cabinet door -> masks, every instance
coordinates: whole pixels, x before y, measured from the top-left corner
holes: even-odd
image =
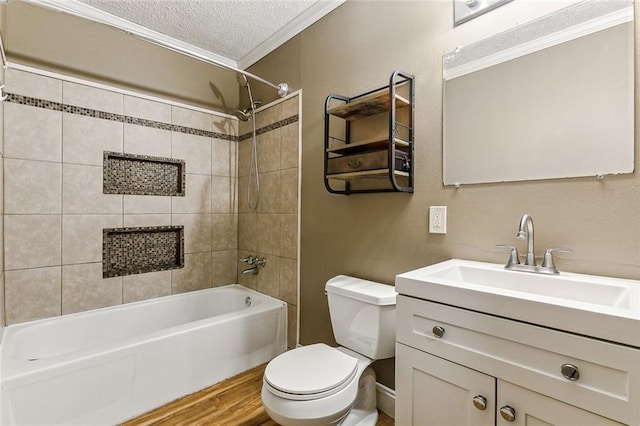
[[[498,405],[497,426],[504,426],[514,425],[541,426],[556,425],[561,426],[605,426],[622,424],[611,420],[574,406],[498,379],[497,401]],[[501,411],[506,405],[513,410],[514,416],[512,421],[507,409],[504,417]]]
[[[495,426],[495,378],[398,343],[396,343],[396,425],[453,426],[471,425],[476,426]],[[476,408],[473,399],[477,397],[476,404],[481,407],[481,399],[487,402],[485,409]]]

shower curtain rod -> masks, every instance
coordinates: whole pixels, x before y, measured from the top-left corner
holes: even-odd
[[[61,1],[53,0],[20,0],[42,7],[93,21],[120,30],[141,40],[216,66],[230,70],[267,85],[275,89],[280,97],[286,96],[289,92],[288,83],[275,84],[256,75],[240,69],[224,60],[224,58],[207,51],[176,40],[157,32],[101,11],[83,3],[72,0]]]

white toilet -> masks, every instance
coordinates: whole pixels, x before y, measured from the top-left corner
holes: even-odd
[[[396,294],[395,287],[342,275],[330,279],[325,286],[334,334],[339,347],[333,348],[321,343],[297,348],[280,355],[269,362],[265,370],[261,395],[263,404],[269,416],[281,425],[375,425],[377,420],[375,371],[369,366],[373,361],[395,356],[395,316]]]

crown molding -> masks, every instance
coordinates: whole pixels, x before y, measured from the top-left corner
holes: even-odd
[[[307,9],[277,32],[241,58],[237,62],[239,68],[244,70],[258,61],[302,31],[316,22],[344,3],[347,0],[319,0],[312,6]]]
[[[238,68],[238,63],[231,59],[168,36],[108,13],[76,0],[21,0],[48,9],[69,14],[86,19],[121,30],[128,34],[136,36],[149,42],[206,62],[212,63],[228,67]]]

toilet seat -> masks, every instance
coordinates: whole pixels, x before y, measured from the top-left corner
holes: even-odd
[[[264,375],[264,383],[269,386],[271,392],[276,395],[285,399],[307,401],[331,396],[345,388],[356,378],[358,370],[358,359],[348,355],[341,351],[323,344],[315,344],[295,349],[278,356],[267,365]]]

